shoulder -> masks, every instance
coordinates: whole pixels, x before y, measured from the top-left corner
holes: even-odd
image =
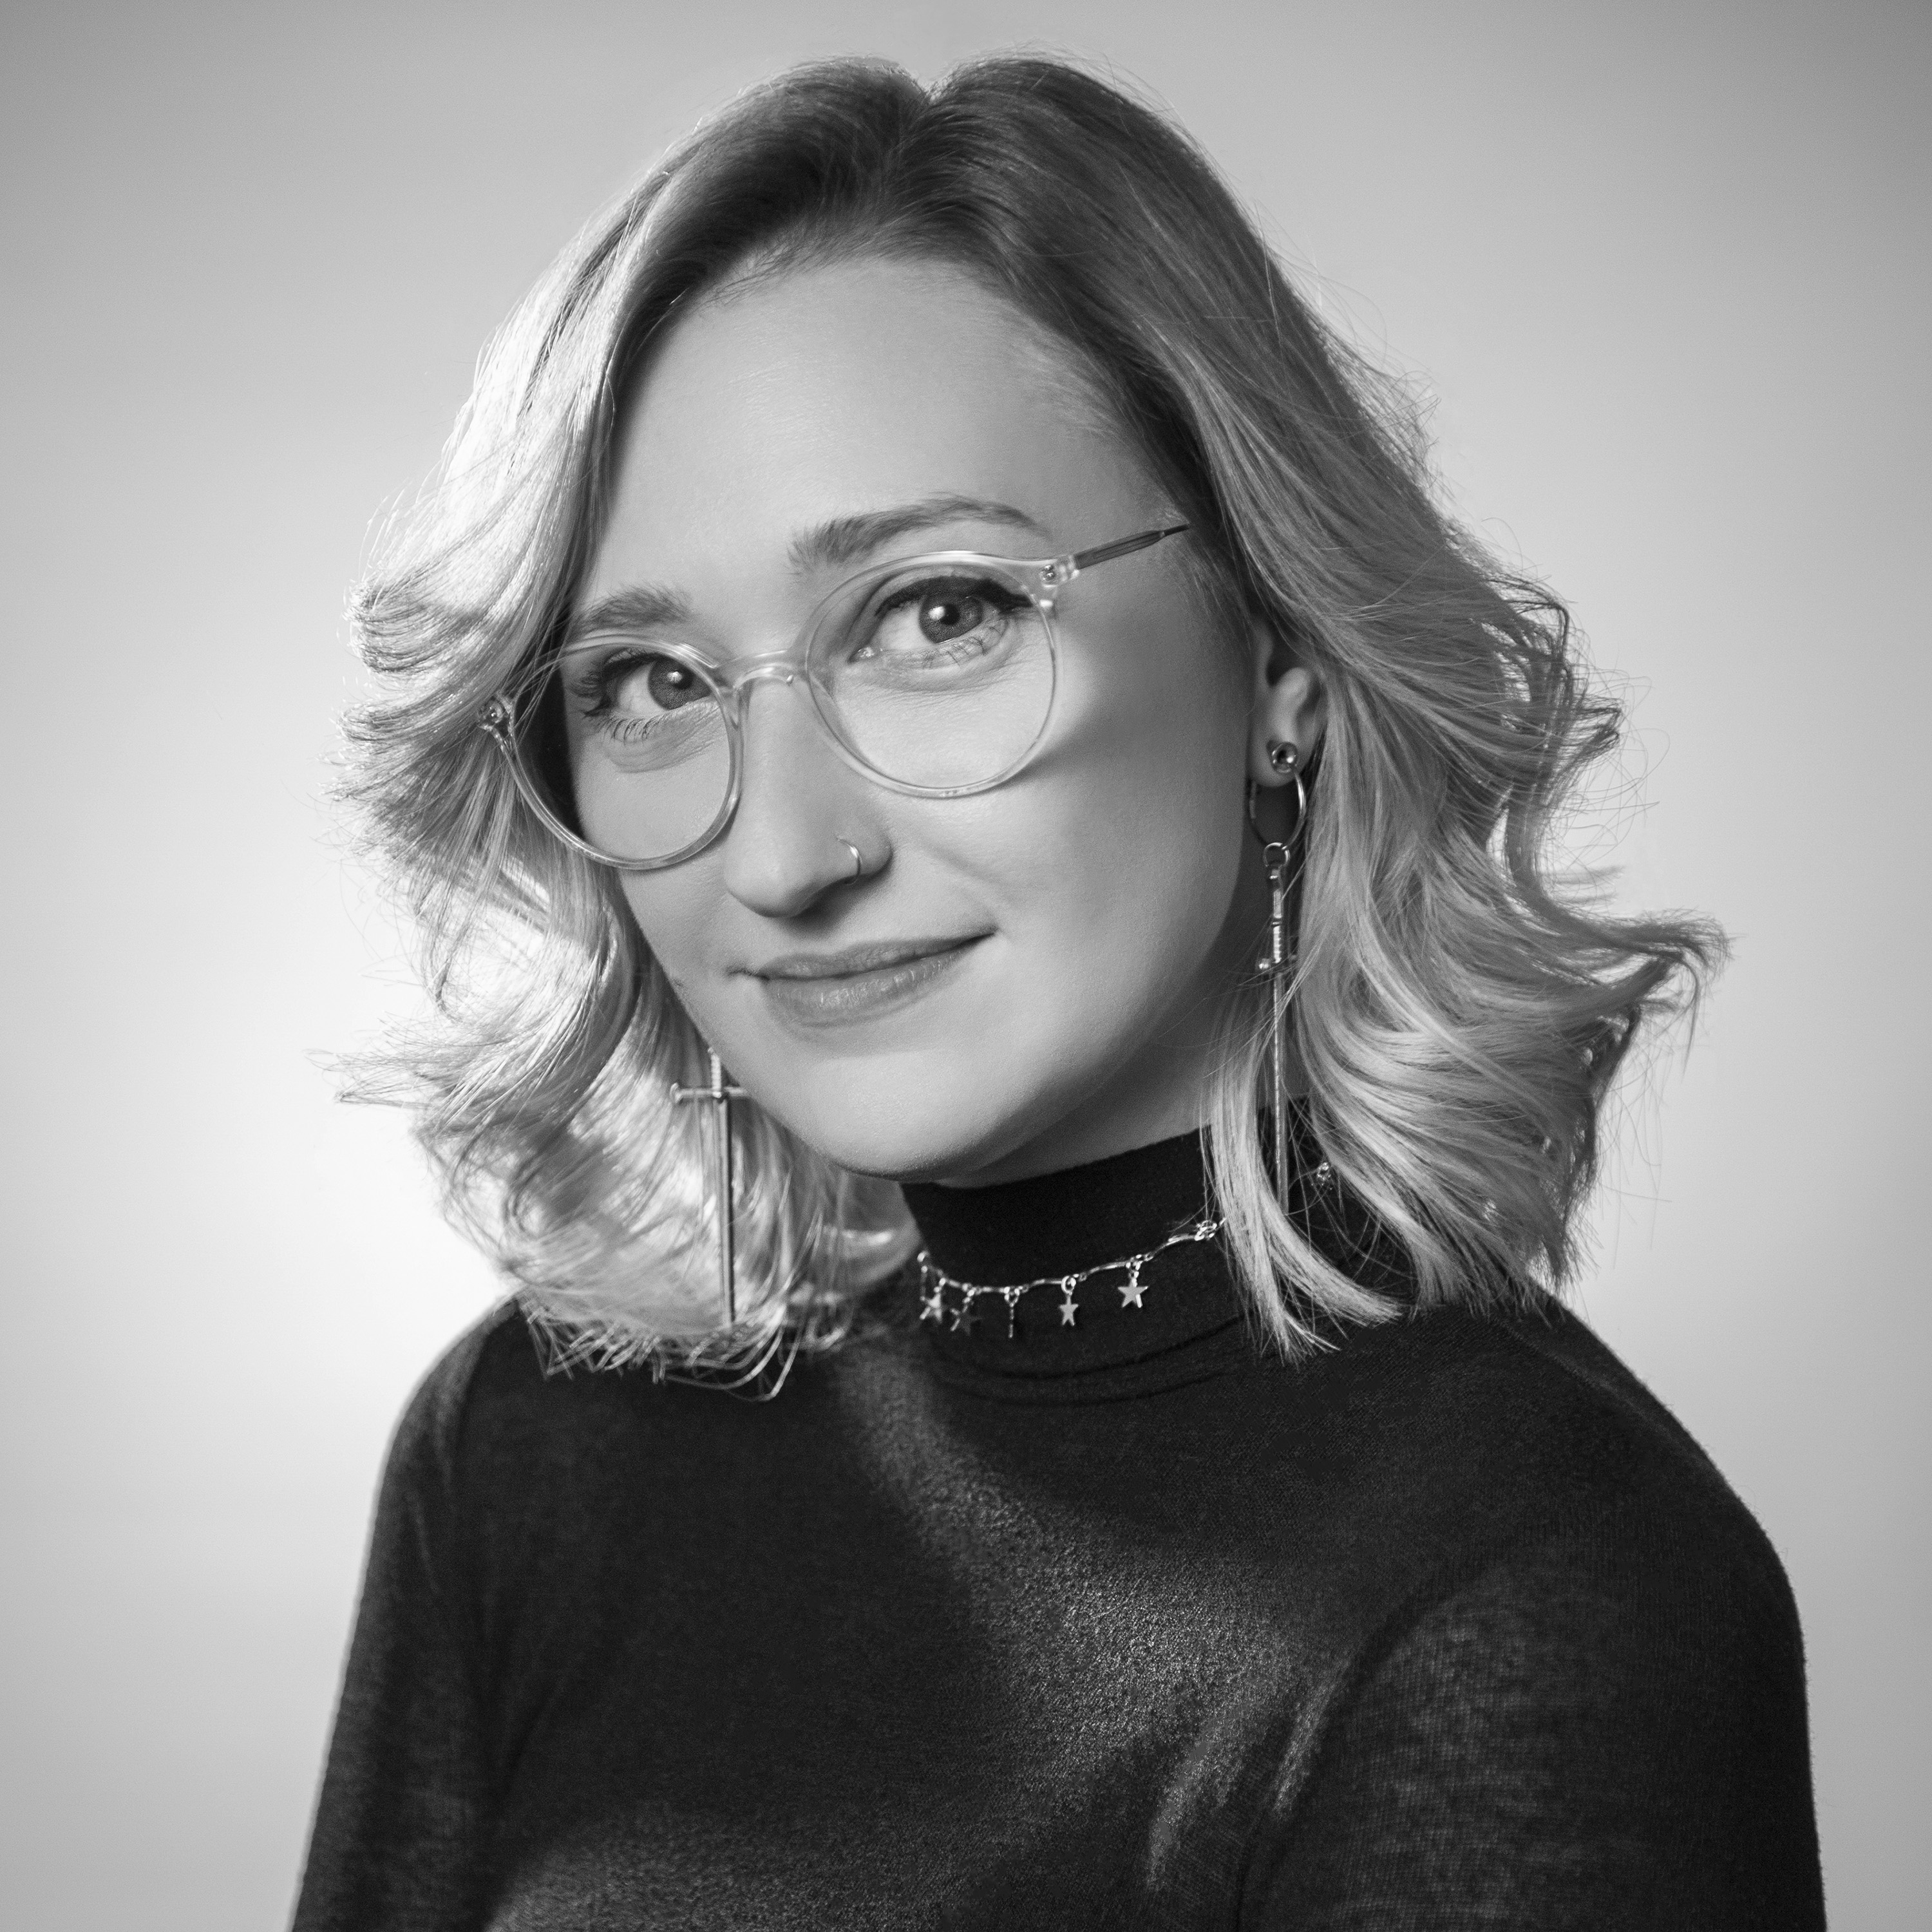
[[[532,1341],[521,1311],[513,1301],[500,1304],[451,1342],[417,1383],[399,1419],[392,1444],[392,1460],[448,1464],[458,1454],[473,1399],[481,1384],[494,1388],[516,1379],[519,1354],[535,1359]]]
[[[491,1465],[514,1464],[535,1446],[556,1442],[554,1454],[569,1456],[562,1436],[568,1432],[572,1406],[556,1399],[564,1389],[583,1383],[548,1373],[542,1342],[514,1298],[500,1304],[452,1342],[417,1383],[396,1425],[388,1454],[384,1489],[393,1497],[421,1502],[433,1496],[456,1507],[495,1479]]]
[[[1378,1572],[1376,1599],[1410,1618],[1522,1552],[1538,1551],[1538,1576],[1567,1561],[1641,1592],[1650,1578],[1659,1600],[1684,1592],[1733,1599],[1796,1633],[1784,1572],[1761,1528],[1690,1433],[1583,1322],[1552,1303],[1537,1313],[1504,1318],[1439,1310],[1355,1334],[1324,1357],[1279,1373],[1246,1376],[1268,1445],[1266,1483],[1313,1485],[1319,1504],[1286,1518],[1264,1509],[1305,1551],[1310,1532],[1363,1582]]]
[[[1809,1928],[1822,1924],[1809,1777],[1804,1664],[1797,1614],[1780,1564],[1756,1522],[1677,1420],[1580,1322],[1558,1312],[1508,1323],[1429,1318],[1386,1336],[1370,1376],[1400,1381],[1415,1450],[1405,1456],[1394,1427],[1372,1438],[1413,1486],[1377,1525],[1420,1553],[1358,1625],[1326,1689],[1306,1774],[1282,1784],[1283,1834],[1265,1841],[1270,1922],[1354,1923],[1368,1883],[1383,1904],[1419,1895],[1486,1900],[1500,1924],[1570,1924],[1617,1900],[1624,1923]]]
[[[1532,1312],[1502,1318],[1438,1310],[1367,1333],[1337,1352],[1333,1370],[1345,1402],[1362,1419],[1378,1454],[1410,1464],[1426,1489],[1442,1500],[1497,1488],[1537,1498],[1564,1511],[1626,1502],[1646,1490],[1722,1513],[1740,1507],[1711,1460],[1669,1410],[1580,1319],[1552,1302]]]
[[[1594,1924],[1612,1900],[1621,1924],[1813,1930],[1824,1924],[1810,1778],[1804,1676],[1796,1622],[1778,1565],[1741,1510],[1718,1512],[1714,1540],[1684,1537],[1671,1510],[1641,1496],[1513,1546],[1387,1621],[1351,1661],[1324,1706],[1306,1773],[1280,1786],[1280,1809],[1257,1846],[1270,1902],[1258,1923],[1355,1924],[1370,1900],[1396,1915],[1418,1897],[1484,1901],[1485,1924]]]
[[[1300,1510],[1285,1563],[1329,1551],[1317,1691],[1278,1793],[1286,1835],[1264,1841],[1272,1910],[1301,1924],[1354,1923],[1365,1872],[1396,1895],[1491,1899],[1502,1923],[1570,1923],[1578,1899],[1625,1900],[1630,1922],[1812,1926],[1817,1864],[1810,1798],[1803,1658],[1797,1613],[1782,1567],[1762,1531],[1691,1436],[1584,1323],[1553,1306],[1535,1316],[1499,1320],[1444,1311],[1362,1334],[1275,1388],[1276,1410],[1313,1412],[1319,1507]]]
[[[464,1579],[467,1594],[488,1596],[488,1579],[540,1573],[584,1521],[610,1509],[624,1482],[636,1477],[635,1457],[611,1455],[612,1414],[652,1385],[645,1374],[560,1371],[523,1309],[513,1298],[500,1304],[455,1340],[423,1376],[404,1410],[392,1441],[378,1514],[428,1550],[439,1574]]]
[[[1747,1640],[1796,1658],[1796,1613],[1783,1566],[1761,1527],[1690,1432],[1582,1320],[1552,1303],[1534,1313],[1499,1319],[1449,1315],[1410,1324],[1390,1354],[1416,1358],[1393,1372],[1414,1378],[1405,1407],[1416,1506],[1463,1530],[1438,1571],[1390,1626],[1411,1634],[1444,1621],[1461,1629],[1488,1618],[1498,1642],[1484,1648],[1500,1658],[1514,1646],[1499,1640],[1507,1624],[1524,1644],[1588,1630],[1592,1645],[1612,1625],[1627,1638],[1735,1647]]]
[[[562,1526],[635,1510],[640,1497],[678,1492],[707,1496],[756,1458],[796,1460],[798,1437],[823,1421],[808,1376],[794,1376],[778,1400],[758,1402],[728,1388],[655,1374],[647,1365],[598,1368],[563,1362],[540,1328],[514,1298],[500,1305],[456,1340],[423,1377],[399,1422],[391,1457],[392,1480],[418,1492],[434,1487],[447,1500],[459,1535],[500,1556],[548,1550]]]

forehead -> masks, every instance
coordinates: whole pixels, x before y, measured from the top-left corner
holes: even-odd
[[[741,572],[811,526],[949,494],[977,496],[1020,507],[1060,543],[1103,540],[1146,493],[1135,466],[1066,353],[1004,302],[963,274],[921,264],[860,262],[794,272],[750,282],[703,302],[655,351],[625,402],[615,458],[611,514],[591,574],[592,590],[640,578],[696,583],[728,568]]]

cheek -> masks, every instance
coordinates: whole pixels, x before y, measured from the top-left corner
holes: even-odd
[[[1071,665],[1066,691],[1067,730],[1057,736],[1054,753],[1018,783],[1002,841],[1006,876],[1025,884],[1014,902],[1033,928],[1079,935],[1076,956],[1086,962],[1079,977],[1117,981],[1172,974],[1176,961],[1212,946],[1230,906],[1240,867],[1246,713],[1238,662],[1226,647],[1190,633],[1186,619],[1178,616],[1114,638],[1110,654]]]
[[[621,885],[624,898],[650,950],[673,982],[680,987],[698,977],[708,939],[715,926],[722,886],[710,854],[663,872],[623,874]]]
[[[1177,846],[1196,850],[1223,825],[1231,801],[1238,802],[1244,776],[1247,705],[1234,652],[1199,632],[1191,613],[1160,614],[1114,635],[1106,650],[1072,662],[1066,694],[1070,748],[1078,764],[1090,832],[1116,846],[1126,838],[1144,842],[1150,862],[1172,865]]]

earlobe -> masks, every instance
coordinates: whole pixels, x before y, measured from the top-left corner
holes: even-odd
[[[1318,677],[1308,665],[1293,662],[1283,646],[1270,640],[1266,651],[1257,648],[1257,689],[1250,721],[1250,776],[1258,785],[1275,788],[1292,783],[1295,772],[1305,770],[1321,738],[1325,718],[1325,704]]]

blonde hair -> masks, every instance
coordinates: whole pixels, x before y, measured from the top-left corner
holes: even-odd
[[[717,1328],[701,1131],[668,1089],[702,1074],[702,1047],[608,874],[555,841],[517,795],[477,718],[488,699],[554,638],[599,529],[619,400],[644,347],[692,298],[729,277],[854,254],[934,260],[976,277],[1064,350],[1190,520],[1201,575],[1228,615],[1258,615],[1321,679],[1328,709],[1302,864],[1293,1038],[1306,1078],[1304,1122],[1343,1189],[1406,1254],[1414,1304],[1516,1305],[1562,1283],[1574,1268],[1575,1213],[1595,1173],[1600,1105],[1646,1016],[1692,999],[1723,942],[1696,920],[1612,920],[1558,890],[1548,847],[1580,773],[1616,742],[1619,713],[1586,679],[1556,598],[1501,570],[1434,503],[1413,412],[1310,313],[1206,159],[1165,119],[1105,82],[1056,60],[976,61],[929,91],[892,66],[853,60],[798,68],[748,94],[705,126],[566,251],[491,346],[434,485],[388,530],[354,607],[360,643],[383,694],[351,718],[350,794],[424,933],[432,1022],[364,1060],[354,1092],[412,1105],[452,1213],[493,1255],[568,1357],[742,1366],[839,1339],[869,1287],[901,1268],[916,1239],[895,1186],[843,1172],[750,1104],[740,1114],[740,1323]],[[1289,1353],[1398,1305],[1322,1252],[1268,1185],[1257,1113],[1265,995],[1232,986],[1208,1144],[1232,1264],[1265,1333]]]

